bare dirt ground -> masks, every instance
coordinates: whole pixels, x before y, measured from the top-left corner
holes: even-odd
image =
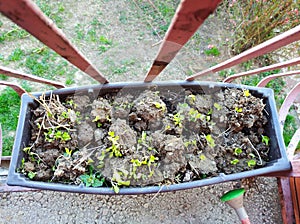
[[[181,191],[151,195],[123,196],[110,196],[78,194],[44,191],[39,192],[5,193],[0,194],[0,223],[134,223],[173,223],[177,224],[186,223],[239,223],[233,210],[219,200],[220,196],[227,191],[233,189],[237,182]],[[111,82],[136,81],[142,81],[157,52],[162,35],[154,35],[151,26],[154,18],[144,13],[141,2],[148,2],[131,0],[67,1],[62,2],[65,9],[62,13],[63,21],[63,30],[67,36],[92,62]],[[174,62],[172,62],[157,80],[181,80],[188,75],[210,66],[228,57],[226,45],[226,37],[230,38],[230,33],[226,30],[221,16],[214,15],[207,20],[197,33],[197,38],[192,39],[186,48],[182,50]],[[245,207],[253,223],[282,223],[276,179],[259,177],[248,191],[245,197]],[[105,52],[99,53],[99,44],[77,38],[80,33],[77,28],[81,26],[84,33],[96,18],[100,25],[97,31],[113,43]],[[37,48],[43,46],[32,38],[27,39],[0,46],[2,56],[11,54],[11,49],[16,46],[23,48],[30,47]],[[95,82],[81,72],[75,72],[72,86],[87,85]],[[204,55],[203,51],[209,43],[220,46],[222,57],[209,57]],[[10,67],[28,72],[25,68],[11,62]],[[202,80],[216,80],[216,76],[210,76]],[[36,90],[45,90],[48,88],[40,85]],[[64,81],[64,77],[57,77],[56,80]],[[55,4],[60,1],[54,1],[48,4]]]

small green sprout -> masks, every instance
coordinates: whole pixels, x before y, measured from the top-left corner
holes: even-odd
[[[113,145],[106,149],[107,152],[110,152],[110,157],[114,156],[117,157],[122,157],[122,154],[119,148],[120,146],[118,142],[119,138],[119,136],[115,136],[115,133],[113,132],[108,132],[109,137],[108,138],[111,142],[112,144]]]
[[[100,120],[100,116],[98,114],[92,121],[92,122],[96,122]]]
[[[181,128],[182,126],[182,122],[184,118],[182,114],[181,116],[181,113],[177,112],[179,113],[174,114],[173,116],[173,120],[175,124],[176,125]]]
[[[67,157],[71,157],[72,152],[73,151],[68,148],[65,148],[65,154]]]
[[[235,164],[239,163],[239,160],[237,159],[235,159],[229,162],[233,165],[237,165]]]
[[[126,177],[129,174],[127,173],[114,171],[113,176],[111,180],[112,187],[115,193],[119,193],[120,188],[118,187],[121,186],[129,186],[130,184],[130,180],[124,181],[123,179],[122,181],[122,176]]]
[[[157,109],[162,109],[160,110],[165,111],[166,109],[165,105],[162,105],[162,104],[158,102],[154,102],[154,104]]]
[[[84,183],[86,187],[99,187],[103,185],[105,179],[100,177],[102,176],[100,175],[96,173],[97,174],[85,174],[80,176],[80,180]]]
[[[235,107],[235,111],[238,113],[241,113],[243,110],[243,108],[241,108]]]
[[[255,158],[255,155],[253,153],[249,153],[249,155],[251,158]]]
[[[214,106],[218,111],[222,109],[221,105],[217,103],[214,103]]]
[[[199,156],[200,160],[205,160],[206,158],[207,157],[203,154],[202,154]]]
[[[248,89],[243,91],[245,97],[247,97],[251,96],[251,95]]]
[[[234,153],[234,155],[239,155],[243,152],[241,148],[235,148]]]
[[[63,118],[67,119],[68,117],[69,119],[69,114],[65,111],[64,110],[61,114]]]
[[[205,120],[205,115],[202,114],[198,112],[199,111],[193,108],[191,108],[189,112],[189,120],[195,122],[199,119],[201,120]]]
[[[31,171],[28,173],[28,177],[31,179],[33,179],[35,177],[36,173]]]
[[[195,100],[196,100],[196,96],[192,94],[191,93],[188,97],[190,103],[193,104],[194,104]]]
[[[71,138],[68,132],[64,132],[59,130],[49,129],[48,132],[44,132],[45,138],[46,141],[51,142],[54,140],[60,140],[61,142],[65,142],[71,140]]]
[[[269,141],[270,141],[269,137],[267,136],[262,135],[262,143],[266,143],[264,144],[268,146],[269,145]]]
[[[248,167],[252,168],[253,167],[256,165],[256,161],[252,159],[247,162]]]
[[[138,142],[139,144],[146,143],[146,139],[147,135],[145,131],[143,131],[141,136],[142,137],[138,139]]]
[[[210,136],[209,134],[205,136],[206,139],[208,144],[211,148],[215,147],[215,143],[214,140],[211,135]]]
[[[166,131],[171,129],[171,126],[170,125],[166,125],[165,130]]]
[[[69,104],[67,105],[74,106],[75,110],[77,106],[77,104],[75,104],[73,100],[70,100],[65,103]]]
[[[59,139],[63,141],[67,141],[72,139],[71,138],[69,134],[70,133],[59,131],[57,131],[54,136],[55,139]]]

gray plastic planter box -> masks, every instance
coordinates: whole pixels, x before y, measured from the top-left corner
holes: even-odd
[[[269,173],[280,171],[291,170],[291,165],[287,158],[277,116],[276,106],[275,105],[273,91],[267,88],[261,88],[231,84],[208,82],[175,82],[139,83],[140,82],[131,83],[119,83],[100,85],[89,86],[74,88],[66,88],[53,91],[53,93],[64,97],[69,95],[80,94],[84,94],[95,98],[99,95],[114,91],[118,91],[121,89],[126,88],[132,91],[139,90],[154,86],[159,89],[171,89],[175,90],[179,88],[190,89],[197,89],[197,90],[211,93],[222,88],[228,88],[249,89],[252,95],[262,98],[266,105],[265,109],[268,114],[270,119],[266,128],[266,132],[270,139],[271,144],[269,154],[269,161],[265,167],[243,172],[228,175],[222,174],[218,176],[205,179],[166,186],[135,187],[121,188],[119,194],[141,194],[181,190],[209,185],[246,178],[254,176],[265,175]],[[29,143],[31,128],[29,122],[32,115],[31,109],[36,108],[37,104],[34,100],[25,93],[22,97],[21,109],[9,172],[7,183],[9,185],[21,186],[40,189],[61,191],[85,193],[98,194],[116,194],[111,188],[107,187],[92,188],[81,185],[72,185],[34,181],[15,171],[20,165],[24,154],[22,148]],[[34,93],[36,97],[43,93]],[[50,92],[45,93],[49,94]]]

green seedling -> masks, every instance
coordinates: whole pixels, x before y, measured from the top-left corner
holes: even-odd
[[[214,106],[218,111],[222,109],[221,105],[217,103],[214,103]]]
[[[235,159],[229,162],[233,165],[237,165],[235,164],[239,163],[239,160],[237,159]]]
[[[70,106],[75,108],[76,110],[77,104],[72,100],[68,100],[67,102],[66,100],[66,104]]]
[[[68,149],[70,148],[65,148],[65,156],[67,157],[71,157],[72,153],[73,150]]]
[[[143,131],[141,136],[142,137],[138,139],[138,142],[139,144],[146,143],[146,139],[147,135],[146,132]]]
[[[243,152],[241,148],[235,148],[234,153],[234,155],[239,155]]]
[[[205,160],[206,158],[207,157],[203,154],[202,154],[199,156],[200,160]]]
[[[95,119],[92,120],[92,122],[96,122],[98,128],[102,127],[102,123],[98,122],[100,120],[100,116],[97,115],[95,118]]]
[[[80,180],[83,182],[86,187],[98,187],[102,186],[105,180],[101,175],[96,173],[97,174],[85,174],[80,176]]]
[[[215,147],[215,143],[214,140],[211,135],[206,135],[205,137],[209,146],[212,148]]]
[[[267,136],[262,135],[262,143],[263,143],[268,146],[269,145],[269,141],[270,141],[269,137]]]
[[[256,165],[256,161],[252,159],[247,162],[248,167],[252,168]]]
[[[57,131],[54,135],[54,139],[60,140],[64,142],[69,141],[67,140],[71,140],[71,138],[69,134],[70,133],[59,131]]]
[[[179,112],[173,115],[173,120],[175,124],[176,125],[181,128],[182,126],[182,121],[184,120],[184,116],[180,114],[182,113]]]
[[[110,152],[110,155],[109,156],[111,157],[115,156],[116,157],[122,157],[122,154],[120,150],[120,146],[118,142],[119,138],[119,136],[115,136],[115,133],[113,132],[108,132],[109,137],[107,138],[111,141],[112,145],[112,146],[106,149],[107,152]]]
[[[195,122],[199,119],[201,120],[205,120],[206,118],[206,116],[198,112],[198,110],[196,110],[193,108],[191,108],[189,112],[189,120],[193,122]]]
[[[241,108],[235,107],[235,111],[238,113],[241,113],[243,110],[243,108]]]
[[[98,187],[102,186],[105,180],[105,178],[101,176],[101,174],[99,172],[93,173],[94,171],[94,167],[92,165],[88,165],[88,169],[89,173],[88,174],[84,174],[79,177],[82,182],[87,187]]]
[[[252,153],[247,154],[252,158],[255,158],[255,155]]]
[[[196,146],[197,146],[197,142],[194,138],[194,140],[184,142],[184,145],[186,148],[191,145]]]
[[[158,102],[154,102],[154,104],[157,109],[161,109],[162,111],[166,111],[166,109],[165,105],[162,104]]]
[[[36,173],[31,171],[28,173],[28,177],[31,179],[33,179],[36,175]]]
[[[39,165],[41,161],[43,161],[39,156],[37,153],[31,152],[32,147],[26,147],[22,149],[24,150],[23,151],[27,154],[28,154],[31,161],[36,161],[38,165]],[[23,165],[25,163],[25,159],[24,161]]]
[[[59,130],[55,131],[54,129],[49,129],[47,133],[46,131],[44,134],[45,136],[45,140],[49,142],[53,142],[53,140],[60,140],[60,142],[65,142],[71,140],[71,138],[68,132],[64,132]]]
[[[124,181],[126,180],[122,180],[122,177],[125,177],[125,179],[128,175],[128,171],[124,170],[120,171],[114,171],[113,176],[111,180],[112,187],[115,193],[119,193],[120,189],[119,186],[129,186],[130,184],[130,180]]]
[[[191,93],[188,97],[190,104],[194,104],[196,100],[196,96],[192,94]]]
[[[252,95],[250,93],[249,90],[244,90],[243,92],[245,97],[248,97]]]
[[[63,118],[68,119],[69,118],[69,114],[65,111],[63,111],[61,115],[62,115]]]

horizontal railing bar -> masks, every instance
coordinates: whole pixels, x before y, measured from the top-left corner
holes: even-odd
[[[25,80],[30,81],[37,82],[39,83],[51,85],[57,88],[65,88],[65,84],[64,86],[62,83],[45,79],[43,78],[28,74],[18,71],[8,68],[1,66],[0,67],[0,74],[2,74],[8,76]]]
[[[20,96],[26,92],[22,87],[17,84],[16,84],[9,82],[4,81],[0,81],[0,85],[4,85],[10,87],[15,90],[18,94]]]
[[[231,82],[235,79],[245,76],[253,75],[254,74],[258,74],[260,73],[269,71],[281,68],[283,68],[299,64],[300,62],[300,57],[299,57],[291,60],[289,60],[285,62],[278,63],[268,66],[252,70],[236,74],[230,76],[224,79],[223,82],[227,82],[227,83]]]
[[[300,70],[295,70],[297,71],[292,71],[281,73],[276,74],[272,75],[270,75],[262,79],[257,85],[259,87],[265,87],[268,83],[274,79],[281,77],[290,76],[300,74]]]
[[[57,28],[57,26],[30,0],[0,0],[0,12],[11,20],[34,36],[50,48],[52,49],[78,68],[96,80],[101,83],[107,83],[108,81],[81,53],[75,48],[65,36],[61,30]]]
[[[231,67],[259,56],[270,52],[280,48],[294,42],[298,40],[300,40],[300,25],[297,26],[275,37],[256,46],[245,51],[240,54],[229,59],[210,68],[189,77],[185,80],[191,81],[195,80],[197,78],[202,76],[220,71]]]

